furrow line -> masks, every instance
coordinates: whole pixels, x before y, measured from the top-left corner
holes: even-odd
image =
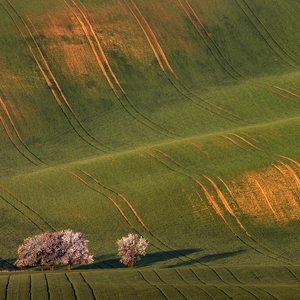
[[[223,221],[227,227],[234,235],[237,239],[238,239],[244,244],[253,250],[263,255],[268,256],[268,255],[264,253],[253,247],[240,238],[234,231],[226,220],[217,204],[212,198],[208,192],[205,188],[199,181],[192,177],[182,172],[177,171],[171,168],[164,163],[152,154],[147,152],[145,152],[157,160],[169,169],[173,171],[188,177],[199,185],[203,191],[207,199],[213,208],[215,212]],[[206,264],[202,263],[202,264],[207,266]],[[270,257],[273,259],[276,259],[272,257]],[[195,261],[199,262],[196,260],[195,260]]]
[[[186,87],[183,83],[178,77],[171,67],[164,52],[151,28],[143,16],[138,8],[134,3],[132,0],[131,1],[141,17],[143,21],[147,27],[158,49],[166,64],[171,72],[175,77],[177,81],[181,84],[184,89],[192,95],[196,97],[207,104],[216,108],[217,109],[226,113],[243,121],[253,123],[238,116],[230,112],[229,112],[222,108],[212,103],[207,101],[195,94]],[[200,32],[199,31],[200,37],[201,35],[205,43],[208,47],[209,49],[212,53],[214,56],[214,54],[209,46],[204,39]],[[190,15],[188,13],[182,5],[180,1],[178,0],[178,1],[188,16]],[[197,105],[197,102],[190,98],[185,95],[183,96],[185,96],[190,100],[196,103]],[[190,17],[191,22],[195,25],[191,19]],[[196,26],[194,27],[198,30]],[[175,89],[179,90],[177,87]],[[217,59],[215,56],[214,57]]]
[[[8,280],[6,285],[5,294],[5,300],[7,300],[8,292],[8,288],[10,283],[10,279],[11,275],[8,275]]]
[[[282,51],[284,53],[291,59],[296,63],[299,65],[300,63],[296,60],[282,48],[279,44],[267,29],[262,22],[257,16],[253,10],[249,5],[246,0],[243,0],[243,1],[249,9],[253,15],[261,25],[265,31],[270,37],[273,41]]]
[[[226,138],[227,139],[239,147],[247,152],[252,153],[246,149],[245,148],[241,146],[230,138],[224,135],[219,135],[222,137]]]
[[[234,299],[225,292],[225,291],[220,288],[216,286],[214,286],[216,289],[220,291],[224,294],[225,294],[225,297],[226,295],[229,299],[233,300]]]
[[[0,186],[1,189],[3,190],[15,199],[25,207],[31,211],[37,216],[48,226],[53,230],[55,231],[55,230],[41,215],[34,210],[19,199],[6,189],[4,187]]]
[[[255,298],[259,300],[263,300],[258,297],[253,293],[248,290],[244,287],[238,286],[239,288],[245,291]]]
[[[218,63],[225,71],[225,72],[229,74],[233,79],[238,80],[238,79],[231,74],[222,64],[218,58],[216,56],[207,42],[204,38],[203,34],[200,31],[193,20],[192,19],[190,15],[183,5],[180,0],[177,0],[183,10],[189,19],[193,26],[196,30],[213,56]],[[208,37],[210,37],[208,33],[201,22],[197,15],[196,15],[194,11],[187,1],[185,1],[188,6],[199,23],[204,30]],[[221,55],[223,59],[224,57],[220,51],[219,52]],[[231,66],[227,60],[226,61],[231,68]],[[241,76],[237,71],[236,72],[237,74]],[[216,46],[215,43],[214,45]],[[217,47],[216,48],[219,50]]]
[[[99,191],[95,189],[87,183],[81,178],[75,174],[67,170],[64,170],[69,173],[78,179],[83,183],[96,192],[104,196],[112,202],[117,208],[123,217],[126,221],[137,233],[141,235],[137,229],[130,223],[128,219],[124,213],[114,200],[110,197]],[[153,234],[148,230],[148,231],[150,234],[152,236],[158,241],[162,244],[167,248],[171,250],[175,250],[168,246]],[[157,246],[152,243],[153,246],[158,249],[162,251],[166,251]],[[174,256],[176,255],[170,255],[180,260],[180,261],[184,261],[178,257]],[[184,256],[179,252],[177,251],[180,255]]]
[[[239,207],[239,206],[236,200],[231,191],[227,185],[224,180],[223,180],[219,177],[215,175],[213,176],[215,176],[222,182],[226,189],[229,193],[236,205]],[[246,215],[242,212],[243,216],[247,221],[249,225],[253,228],[254,228],[252,224],[248,219]]]
[[[124,96],[130,105],[134,110],[135,112],[148,121],[162,129],[172,134],[179,136],[179,135],[167,129],[153,121],[138,111],[138,110],[133,104],[128,97],[124,90],[121,86],[109,63],[105,54],[101,46],[98,38],[90,22],[84,13],[73,0],[71,0],[72,2],[79,11],[85,20],[88,25],[97,44],[97,45],[102,57],[106,64],[109,70],[111,75]],[[84,24],[76,14],[72,8],[67,4],[65,0],[63,0],[75,16],[80,23],[84,31],[86,36],[88,39],[93,51],[99,65],[102,71],[118,99],[120,103],[122,99],[120,99],[116,90],[113,84],[109,78],[99,57],[92,41],[90,37],[86,27]]]
[[[32,299],[32,277],[30,273],[29,278],[29,289],[30,299]]]
[[[280,299],[276,297],[269,292],[257,286],[253,286],[256,288],[262,291],[267,294],[273,298],[277,300],[281,300]]]
[[[163,295],[165,299],[169,300],[169,299],[158,286],[149,282],[142,273],[138,270],[138,272],[141,276],[145,282],[147,282],[149,285],[154,286],[158,291],[159,289],[159,292]]]
[[[271,204],[270,205],[270,201],[269,201],[267,196],[261,186],[257,180],[254,181],[256,182],[264,197],[269,207],[275,216],[278,221],[278,217]]]
[[[48,280],[46,274],[44,274],[46,284],[47,290],[48,300],[50,300],[50,294]]]
[[[70,111],[76,120],[79,125],[88,136],[101,145],[112,150],[112,149],[98,141],[91,135],[88,132],[84,127],[75,114],[67,100],[63,93],[50,68],[35,39],[23,18],[21,16],[9,0],[6,0],[18,16],[22,22],[30,36],[35,45],[46,68],[50,75],[50,76],[55,84],[55,85],[64,101]]]
[[[167,285],[171,286],[181,294],[184,298],[185,299],[187,299],[185,296],[178,288],[171,284],[166,283],[159,275],[154,269],[153,271],[162,282]]]
[[[300,282],[299,278],[287,267],[285,267],[288,271],[296,280]]]
[[[186,3],[190,9],[193,13],[198,22],[201,26],[205,32],[209,39],[210,39],[214,46],[228,65],[232,68],[232,70],[242,78],[248,80],[249,80],[257,85],[262,83],[256,82],[256,81],[252,79],[248,79],[239,73],[230,63],[222,53],[214,41],[210,36],[210,35],[207,31],[197,15],[187,0],[185,0]],[[262,87],[258,85],[258,87],[263,89],[281,96],[286,98],[290,100],[298,103],[298,102],[291,99],[290,98],[283,95],[275,92],[266,88]],[[209,47],[203,36],[196,27],[196,25],[194,25],[194,26],[207,46]],[[271,87],[277,88],[279,88],[268,84],[265,84]],[[237,3],[240,7],[243,10],[241,6]],[[210,50],[213,54],[211,47]],[[221,63],[219,64],[224,68]],[[250,18],[247,16],[250,21],[251,22]],[[190,19],[192,21],[193,25],[195,23]],[[240,80],[238,79],[234,77],[236,80]],[[289,93],[291,92],[285,91]]]
[[[240,139],[252,147],[261,152],[275,156],[283,158],[288,160],[292,162],[296,165],[297,165],[298,168],[300,168],[300,164],[294,160],[290,158],[280,155],[265,151],[260,149],[252,144],[248,141],[241,137],[237,135],[232,133],[227,133],[233,135]],[[280,161],[276,160],[274,161],[282,163]]]
[[[94,291],[90,285],[86,280],[84,277],[81,272],[79,274],[82,278],[83,280],[87,285],[90,289],[93,296],[94,300],[96,300],[96,295],[95,297]]]
[[[0,256],[0,260],[4,261],[4,262],[12,267],[16,270],[18,270],[18,268],[13,264],[12,264]],[[3,268],[2,269],[3,271]]]
[[[104,188],[112,192],[122,199],[127,205],[131,210],[139,222],[142,226],[151,236],[165,247],[170,250],[176,251],[175,250],[167,245],[160,239],[153,234],[146,226],[136,212],[132,206],[129,202],[125,197],[109,188],[106,187],[86,172],[80,169],[77,169],[87,175],[89,177],[99,185]],[[152,243],[154,247],[162,251],[165,251],[158,246],[157,246]],[[170,254],[172,256],[180,260],[182,259]],[[137,229],[134,228],[135,231],[141,235],[137,230]],[[182,253],[177,252],[180,254]]]
[[[180,91],[180,90],[172,81],[169,77],[156,51],[148,35],[140,22],[137,17],[129,6],[125,0],[123,0],[123,1],[137,22],[139,26],[143,32],[151,48],[153,53],[154,53],[155,57],[158,62],[160,67],[168,80],[177,91],[186,98],[202,108],[206,110],[223,118],[227,119],[232,122],[237,123],[237,122],[231,119],[216,112],[209,108],[202,105],[198,102],[194,100]],[[207,102],[208,104],[212,105],[211,103]],[[203,99],[199,98],[200,99],[203,101],[205,101]],[[217,107],[218,106],[215,106],[219,109],[221,109]]]
[[[75,298],[77,300],[77,297],[75,289],[73,284],[67,274],[66,272],[65,275],[65,276],[70,284]]]
[[[67,172],[72,175],[78,179],[87,186],[96,192],[102,195],[108,199],[116,206],[120,213],[129,225],[134,229],[133,225],[131,224],[126,216],[121,209],[113,199],[99,191],[95,189],[87,183],[81,178],[75,174],[67,170],[64,170]]]
[[[169,69],[175,77],[177,81],[181,84],[184,89],[192,95],[196,97],[207,104],[212,106],[228,114],[241,120],[246,122],[253,123],[253,122],[244,119],[230,112],[229,112],[222,108],[212,103],[207,101],[195,94],[186,87],[181,80],[180,80],[171,67],[164,53],[151,28],[137,7],[133,2],[134,1],[130,0],[134,5],[147,27],[157,46],[165,62]],[[198,29],[190,17],[190,16],[183,6],[179,0],[178,1],[189,18],[200,35],[211,52],[215,58],[219,63],[221,66],[221,64],[215,56],[211,49],[200,32],[199,33]],[[195,101],[193,100],[188,97],[190,100]]]
[[[43,232],[45,231],[29,217],[17,208],[3,197],[0,194],[0,198],[4,200],[5,202],[11,206],[20,213],[32,223],[40,230]]]
[[[208,180],[212,185],[216,191],[223,204],[225,208],[235,219],[238,224],[247,236],[255,243],[262,248],[275,255],[281,258],[286,260],[295,262],[295,261],[271,250],[264,246],[253,238],[246,230],[239,220],[235,215],[228,203],[221,192],[213,182],[213,181],[206,176],[202,174],[186,168],[182,166],[176,162],[168,156],[161,151],[157,150],[158,151],[168,158],[174,163],[180,167],[186,170],[191,171],[200,175]],[[199,181],[192,177],[184,173],[174,170],[168,166],[152,154],[147,153],[171,170],[175,171],[188,177],[197,183],[201,187],[205,194],[207,199],[212,206],[215,211],[222,219],[231,232],[243,243],[252,249],[259,253],[269,257],[273,259],[278,260],[278,258],[273,257],[265,253],[264,253],[253,247],[238,236],[230,226],[226,220],[217,204],[212,198],[205,188]]]
[[[12,120],[10,115],[6,106],[0,97],[0,103],[11,124],[12,125],[15,132],[18,138],[25,148],[37,159],[41,162],[45,164],[46,164],[46,163],[34,154],[26,145],[21,138],[14,124],[13,120]]]
[[[249,16],[248,16],[246,12],[242,7],[238,0],[235,0],[235,1],[239,7],[243,12],[244,14],[248,19],[255,29],[266,43],[273,52],[281,59],[289,65],[294,68],[297,68],[291,64],[282,57],[274,48],[266,39],[257,27],[253,22]],[[245,4],[247,5],[246,2]],[[250,7],[249,9],[251,10]],[[243,2],[245,2],[244,0]]]
[[[149,230],[142,221],[134,209],[125,197],[118,193],[107,187],[102,184],[89,174],[86,172],[80,169],[77,169],[87,175],[89,177],[99,185],[107,190],[111,191],[112,192],[121,198],[129,207],[135,216],[144,228],[149,232],[150,232]]]
[[[235,280],[240,283],[244,285],[244,283],[237,278],[229,268],[225,267],[223,268],[226,269]]]
[[[56,94],[52,84],[51,82],[45,73],[37,59],[31,47],[27,41],[20,28],[12,16],[0,1],[0,4],[4,9],[10,17],[20,33],[28,48],[37,65],[43,76],[50,90],[56,101],[70,125],[77,135],[85,142],[91,146],[101,151],[104,151],[95,146],[90,143],[83,137],[80,134],[75,128],[64,110],[63,106],[61,102]]]
[[[35,165],[35,166],[39,166],[35,163],[22,152],[14,142],[12,137],[7,126],[6,126],[5,122],[0,115],[0,121],[6,133],[6,134],[13,145],[19,153],[31,163]]]

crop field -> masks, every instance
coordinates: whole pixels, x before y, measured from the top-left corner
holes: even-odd
[[[300,285],[300,0],[89,0],[0,0],[0,279],[0,299],[216,299],[299,299]],[[14,264],[18,257],[18,248],[27,237],[68,229],[85,234],[94,263],[86,265],[73,265],[70,272],[66,266],[56,265],[54,271],[37,267],[22,271]],[[146,255],[130,269],[119,261],[116,241],[131,233],[137,233],[149,241]]]

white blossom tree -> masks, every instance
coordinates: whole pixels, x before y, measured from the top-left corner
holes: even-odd
[[[33,267],[36,265],[40,265],[43,271],[45,265],[49,265],[50,270],[54,271],[54,266],[59,263],[64,265],[68,264],[68,269],[70,270],[72,264],[78,264],[93,263],[93,256],[89,256],[88,253],[87,240],[84,239],[84,235],[79,232],[74,233],[72,230],[59,231],[61,232],[50,233],[48,232],[25,239],[23,244],[18,249],[19,258],[15,263],[18,267],[25,268]]]
[[[140,260],[140,255],[144,255],[145,257],[145,252],[148,245],[148,241],[145,238],[141,237],[139,238],[138,234],[130,234],[126,237],[121,238],[123,239],[117,241],[118,246],[118,255],[121,257],[120,262],[124,263],[124,264],[129,266],[127,267],[133,268],[134,263]]]
[[[68,270],[71,270],[71,265],[76,264],[89,264],[94,261],[93,256],[89,256],[89,251],[87,245],[88,240],[85,240],[84,235],[79,232],[74,233],[72,230],[67,230],[60,232],[61,236],[61,242],[60,246],[61,248],[60,250],[62,254],[59,259],[59,262],[64,265],[68,265]]]

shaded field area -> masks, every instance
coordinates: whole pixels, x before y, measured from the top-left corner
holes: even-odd
[[[110,271],[78,271],[49,273],[31,272],[24,274],[13,273],[9,275],[1,274],[1,297],[7,299],[148,299],[152,297],[159,299],[295,299],[299,293],[300,285],[299,279],[300,271],[299,267],[259,267],[247,266],[242,268],[238,267],[191,268],[153,269],[149,270],[145,269]]]
[[[84,233],[95,260],[92,265],[76,266],[68,273],[59,265],[54,272],[39,273],[37,267],[30,271],[0,274],[1,299],[31,298],[42,299],[57,299],[60,292],[66,299],[81,298],[86,292],[91,299],[102,299],[100,295],[128,298],[136,295],[166,299],[231,299],[294,299],[299,292],[300,204],[300,1],[200,0],[65,0],[42,1],[0,0],[0,268],[4,271],[19,271],[14,263],[18,257],[17,249],[25,238],[43,233],[70,229]],[[138,233],[149,241],[147,255],[135,265],[137,270],[126,270],[117,257],[117,240],[129,233]]]

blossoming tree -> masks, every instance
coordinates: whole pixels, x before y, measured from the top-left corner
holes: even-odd
[[[42,271],[45,265],[49,265],[50,270],[54,270],[54,266],[59,263],[64,265],[67,264],[70,271],[72,264],[78,264],[93,263],[93,256],[89,256],[88,253],[87,240],[84,239],[84,235],[79,232],[74,233],[72,230],[59,231],[61,232],[50,233],[48,232],[25,239],[23,244],[18,249],[19,258],[15,263],[18,267],[25,268],[29,268],[40,264]]]
[[[120,262],[124,263],[124,264],[129,266],[127,267],[133,268],[134,263],[139,260],[140,260],[140,255],[144,255],[145,257],[145,252],[148,245],[148,241],[145,238],[141,237],[139,238],[138,234],[130,234],[126,237],[121,238],[123,239],[117,241],[118,247],[118,255],[121,257]]]

